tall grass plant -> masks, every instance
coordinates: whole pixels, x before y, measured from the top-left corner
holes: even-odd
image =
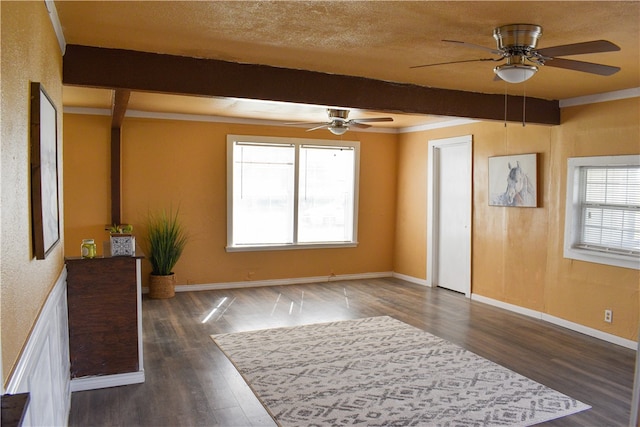
[[[168,213],[164,210],[155,214],[149,214],[147,222],[147,255],[152,267],[152,275],[169,275],[173,273],[173,269],[182,254],[188,239],[183,227],[178,218],[178,211]]]

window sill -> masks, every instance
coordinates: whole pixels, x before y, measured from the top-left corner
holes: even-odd
[[[232,246],[226,246],[226,252],[243,252],[266,251],[295,250],[318,249],[352,248],[358,246],[358,242],[329,242],[325,243],[294,244],[276,245],[254,245]]]
[[[564,249],[564,258],[588,262],[608,265],[638,270],[640,270],[640,258],[633,256],[629,256],[621,254],[611,253],[574,247]]]

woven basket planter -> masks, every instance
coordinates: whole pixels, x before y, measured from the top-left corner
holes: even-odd
[[[171,298],[175,296],[175,289],[176,277],[173,273],[169,275],[154,275],[152,273],[149,277],[149,297],[156,299],[162,299]]]

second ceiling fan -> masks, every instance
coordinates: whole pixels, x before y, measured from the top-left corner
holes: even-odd
[[[320,129],[327,129],[332,133],[336,135],[341,135],[348,131],[350,127],[355,127],[363,129],[371,127],[372,126],[366,123],[379,122],[392,122],[394,118],[388,117],[353,119],[348,119],[349,110],[332,108],[327,109],[328,117],[328,121],[324,122],[301,122],[287,123],[287,125],[305,125],[314,126],[306,131],[312,131]]]
[[[497,77],[511,83],[520,83],[532,77],[538,70],[538,66],[546,66],[560,68],[606,76],[611,75],[619,71],[620,67],[561,58],[558,57],[604,52],[619,51],[619,47],[613,43],[606,40],[597,40],[537,49],[537,43],[542,34],[542,26],[530,24],[511,24],[498,27],[493,30],[493,36],[497,44],[496,49],[456,40],[442,40],[442,41],[466,47],[484,50],[498,56],[493,58],[481,58],[421,65],[410,67],[415,68],[458,63],[486,61],[500,61],[507,60],[506,64],[499,65],[494,68]]]

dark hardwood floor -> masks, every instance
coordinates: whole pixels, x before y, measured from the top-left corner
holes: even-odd
[[[146,382],[142,384],[73,393],[69,426],[271,426],[275,424],[232,365],[210,339],[211,334],[388,315],[448,340],[543,384],[591,405],[593,409],[546,423],[550,426],[628,426],[635,359],[634,351],[543,322],[470,300],[459,294],[438,288],[426,288],[395,279],[377,279],[261,288],[177,293],[173,300],[143,300],[144,355]]]

